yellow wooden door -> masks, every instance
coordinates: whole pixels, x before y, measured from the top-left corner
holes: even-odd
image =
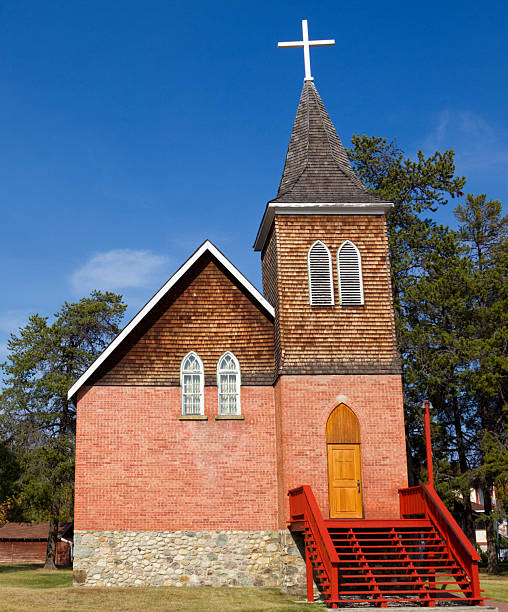
[[[363,518],[360,452],[360,444],[328,444],[329,501],[330,509],[330,518]]]

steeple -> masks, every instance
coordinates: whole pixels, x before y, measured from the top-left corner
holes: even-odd
[[[393,205],[389,202],[383,201],[370,193],[354,173],[344,148],[312,80],[306,79],[304,83],[287,153],[283,172],[278,191],[277,196],[267,204],[254,245],[255,250],[262,252],[276,214],[385,214]]]
[[[307,79],[304,83],[288,149],[284,168],[277,195],[271,202],[276,203],[380,203],[379,199],[369,193],[354,173],[339,137],[330,119],[313,81]]]

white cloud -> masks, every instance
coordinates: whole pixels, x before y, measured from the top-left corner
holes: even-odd
[[[20,327],[24,326],[28,321],[28,313],[24,310],[9,310],[4,312],[0,312],[0,334],[9,334],[16,331]]]
[[[424,150],[430,154],[437,150],[453,149],[456,154],[457,171],[467,173],[477,171],[498,173],[500,165],[504,167],[508,162],[508,127],[494,125],[479,114],[469,111],[461,110],[443,109],[435,119],[435,125],[424,142]]]
[[[70,280],[74,291],[78,294],[87,293],[95,289],[116,291],[126,289],[147,287],[151,288],[159,282],[167,278],[169,258],[144,250],[122,249],[115,249],[93,255],[85,264],[73,273]]]
[[[20,328],[25,326],[28,322],[29,315],[34,314],[22,309],[13,309],[0,312],[0,363],[5,362],[8,354],[8,348],[7,344],[11,334],[17,334]],[[0,392],[2,388],[2,376],[0,376]]]

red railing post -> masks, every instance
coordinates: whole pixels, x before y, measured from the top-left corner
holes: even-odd
[[[480,558],[477,552],[466,537],[434,489],[429,484],[400,490],[402,518],[411,518],[411,515],[419,515],[424,513],[431,522],[437,531],[445,541],[453,558],[469,579],[469,585],[459,585],[468,599],[473,603],[483,605],[479,580],[478,565]]]
[[[426,452],[427,461],[428,479],[428,483],[430,487],[434,488],[434,477],[433,470],[432,449],[431,434],[430,423],[430,417],[429,402],[425,400],[424,405],[424,420],[425,430]]]
[[[305,551],[306,565],[306,572],[307,594],[307,601],[312,603],[314,601],[313,578],[313,570],[312,563],[310,557],[310,552],[306,547]]]
[[[472,589],[472,593],[473,603],[480,605],[485,605],[481,594],[479,576],[478,562],[473,562],[471,568],[471,573],[470,577]]]
[[[310,487],[306,485],[289,491],[290,501],[290,522],[300,530],[304,527],[306,532],[311,535],[314,546],[313,551],[324,570],[330,586],[328,603],[333,606],[338,605],[338,566],[339,560],[320,510]],[[307,595],[308,601],[313,601],[313,563],[310,557],[310,551],[306,542],[305,550],[307,589]]]
[[[339,579],[338,574],[339,572],[338,567],[334,566],[332,569],[331,582],[331,600],[332,604],[338,603],[339,599],[339,594],[338,585]]]

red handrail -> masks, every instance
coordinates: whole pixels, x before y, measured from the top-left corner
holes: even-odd
[[[452,554],[469,578],[472,592],[472,598],[480,603],[482,602],[479,579],[478,566],[480,557],[455,520],[433,488],[426,485],[422,485],[399,490],[401,518],[410,518],[424,513],[432,522],[449,547]]]
[[[338,569],[339,559],[320,510],[311,489],[309,485],[303,485],[289,491],[290,519],[290,523],[297,523],[303,521],[308,529],[309,529],[316,544],[316,552],[325,569],[329,583],[331,587],[331,593],[330,602],[338,602]],[[312,587],[308,583],[308,589]]]

